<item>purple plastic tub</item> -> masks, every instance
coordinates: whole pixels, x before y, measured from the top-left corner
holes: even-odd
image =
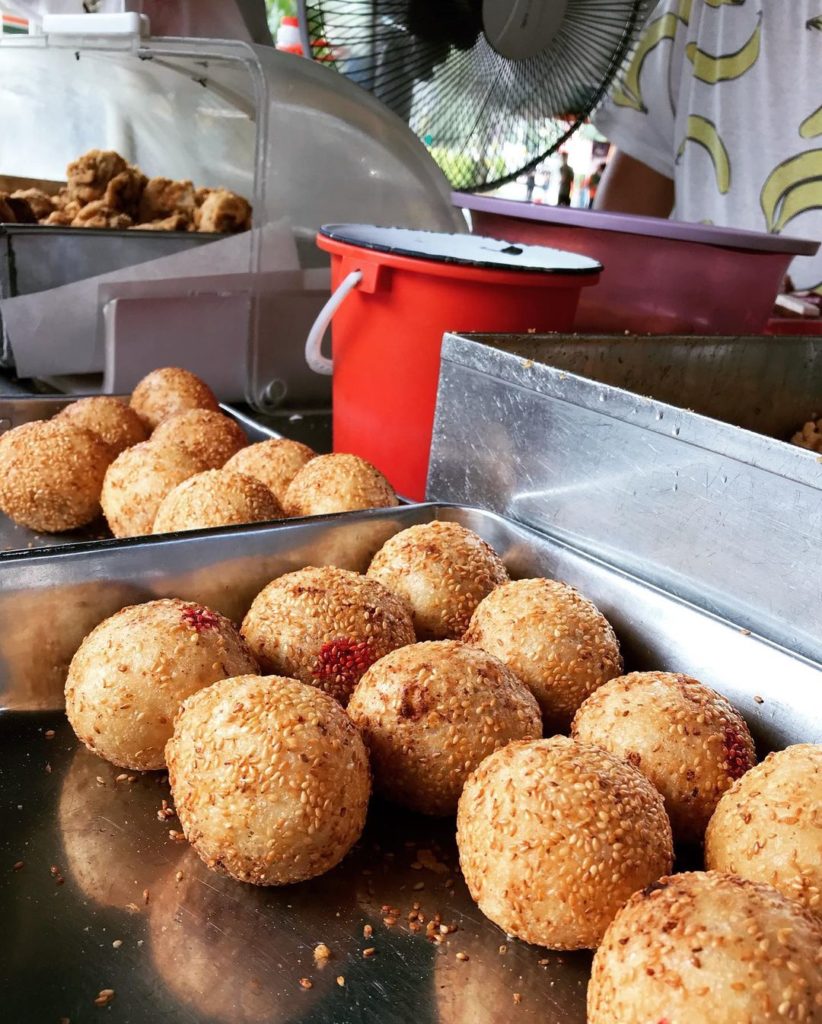
[[[605,265],[598,286],[583,290],[575,322],[575,330],[604,333],[703,334],[735,335],[765,333],[774,302],[793,256],[814,256],[820,243],[774,235],[652,218],[555,207],[454,192],[454,205],[470,210],[475,233],[516,242],[555,247],[592,257]]]

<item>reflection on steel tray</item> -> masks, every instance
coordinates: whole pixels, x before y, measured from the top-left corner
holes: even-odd
[[[630,669],[657,668],[689,672],[726,694],[747,717],[763,747],[822,738],[822,705],[806,698],[822,681],[822,669],[585,555],[490,513],[458,506],[422,505],[163,538],[6,555],[0,562],[0,708],[0,783],[5,809],[0,843],[0,914],[6,923],[0,943],[0,980],[4,994],[4,1022],[97,1020],[94,1000],[102,989],[115,990],[105,1018],[113,1024],[173,1021],[177,1024],[429,1024],[584,1023],[589,954],[554,954],[507,938],[473,906],[457,869],[453,820],[427,820],[374,802],[364,838],[338,868],[317,880],[282,889],[257,890],[211,874],[169,831],[180,829],[176,818],[157,820],[168,791],[163,775],[129,775],[80,749],[59,708],[66,665],[82,634],[121,605],[171,594],[202,601],[238,619],[269,578],[309,563],[362,569],[388,536],[407,526],[437,518],[454,520],[478,532],[501,553],[514,576],[545,575],[567,580],[591,597],[615,624]],[[436,945],[426,938],[427,920],[436,913],[458,928]],[[333,957],[324,968],[314,964],[313,949],[319,942],[329,946]],[[416,933],[408,918],[417,904],[426,920]],[[382,921],[396,907],[396,924]]]

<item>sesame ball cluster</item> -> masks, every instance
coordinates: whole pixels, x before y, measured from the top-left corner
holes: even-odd
[[[89,750],[131,769],[166,768],[183,834],[206,867],[245,884],[283,887],[332,871],[363,835],[372,793],[419,815],[454,816],[461,873],[479,909],[507,936],[558,951],[597,949],[587,997],[590,1022],[822,1021],[821,804],[822,748],[806,743],[771,755],[759,764],[745,719],[712,688],[679,672],[624,672],[617,634],[601,610],[565,582],[543,579],[511,580],[501,556],[470,530],[445,519],[401,531],[386,542],[364,575],[330,566],[305,567],[272,580],[254,599],[239,628],[212,609],[172,598],[123,609],[92,631],[72,660],[66,691],[69,720]],[[675,842],[704,852],[707,870],[673,875]],[[449,934],[439,919],[425,936]],[[292,468],[306,453],[283,456]],[[397,920],[389,904],[384,920]]]
[[[250,445],[246,434],[235,420],[221,412],[217,398],[205,382],[183,368],[167,367],[152,371],[137,384],[127,404],[112,396],[93,396],[70,403],[50,420],[24,424],[0,435],[0,510],[19,525],[41,532],[60,533],[86,526],[103,516],[111,533],[118,538],[273,521],[289,516],[305,516],[397,505],[398,499],[390,484],[376,468],[358,456],[340,453],[318,457],[310,447],[280,437]]]

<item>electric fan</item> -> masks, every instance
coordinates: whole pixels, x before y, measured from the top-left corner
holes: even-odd
[[[655,0],[300,0],[298,11],[304,51],[344,74],[372,93],[405,120],[427,146],[454,188],[480,191],[496,187],[530,169],[561,146],[598,103],[633,44]]]

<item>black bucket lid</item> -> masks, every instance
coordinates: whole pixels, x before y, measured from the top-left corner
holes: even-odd
[[[599,273],[603,268],[599,262],[588,257],[549,247],[528,245],[470,234],[448,233],[361,224],[328,224],[321,227],[320,234],[335,241],[393,255],[492,270],[537,273],[581,274],[585,275]]]

